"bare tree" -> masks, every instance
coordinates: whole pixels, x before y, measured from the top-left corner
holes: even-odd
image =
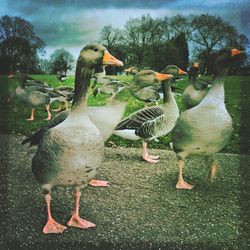
[[[122,32],[121,30],[117,28],[113,28],[112,25],[107,25],[109,26],[103,26],[105,27],[101,30],[99,42],[103,43],[107,48],[109,50],[121,43],[123,36],[122,37]]]
[[[193,29],[191,34],[189,38],[193,43],[195,45],[195,49],[200,53],[202,53],[204,67],[206,67],[208,58],[213,51],[217,49],[223,48],[223,47],[232,45],[238,36],[237,30],[232,26],[224,21],[219,17],[206,14],[197,16],[193,16],[193,19],[191,23]]]

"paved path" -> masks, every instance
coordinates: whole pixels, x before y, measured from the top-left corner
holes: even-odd
[[[80,214],[97,225],[96,229],[84,230],[69,228],[61,235],[42,235],[42,228],[46,220],[46,210],[41,190],[31,172],[31,160],[33,152],[29,150],[27,146],[20,146],[21,136],[14,136],[0,135],[1,177],[1,224],[2,228],[1,243],[7,249],[140,249],[200,249],[204,247],[215,249],[225,246],[234,247],[238,243],[248,224],[244,223],[246,218],[242,218],[242,211],[247,205],[244,201],[249,193],[244,189],[249,186],[248,177],[242,174],[241,166],[249,168],[250,156],[228,155],[218,154],[218,159],[221,164],[221,169],[216,181],[211,184],[205,181],[206,172],[204,160],[199,158],[190,159],[187,163],[185,170],[185,175],[190,182],[198,185],[193,191],[179,191],[175,189],[177,174],[176,158],[173,152],[161,150],[152,150],[153,154],[160,154],[161,160],[159,164],[151,165],[140,160],[138,149],[110,148],[105,148],[105,160],[97,178],[109,180],[112,186],[106,188],[97,188],[87,187],[82,193]],[[73,207],[73,195],[71,190],[57,189],[52,193],[52,213],[58,222],[65,224],[70,217]],[[228,244],[225,240],[225,231],[227,234]],[[244,242],[240,249],[244,249]]]

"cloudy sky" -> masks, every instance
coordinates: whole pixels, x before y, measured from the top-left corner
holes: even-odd
[[[86,44],[90,42],[96,41],[99,37],[100,32],[103,27],[110,24],[114,27],[123,27],[129,18],[141,17],[144,14],[150,14],[153,18],[166,16],[170,17],[179,13],[183,15],[207,13],[220,16],[225,20],[237,27],[240,32],[246,34],[250,40],[250,0],[204,0],[200,1],[194,0],[23,0],[19,1],[15,0],[0,0],[0,15],[20,16],[32,23],[34,27],[36,34],[46,42],[47,58],[56,48],[64,48],[70,51],[76,59],[81,48]]]

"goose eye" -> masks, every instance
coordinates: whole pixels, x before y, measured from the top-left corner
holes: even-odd
[[[98,52],[98,48],[94,48],[94,51],[97,52]]]

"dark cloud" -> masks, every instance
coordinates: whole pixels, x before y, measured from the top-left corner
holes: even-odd
[[[8,6],[25,14],[32,14],[33,12],[37,12],[42,9],[49,7],[61,8],[66,6],[72,8],[88,8],[86,9],[95,8],[100,8],[104,9],[109,8],[139,8],[152,9],[159,8],[167,4],[172,4],[170,3],[178,2],[178,0],[83,0],[62,0],[64,1],[56,0],[41,0],[37,1],[31,0],[24,0],[20,1],[14,0],[8,0]]]
[[[193,0],[102,0],[21,0],[1,0],[2,4],[0,12],[6,11],[4,14],[20,16],[32,23],[35,29],[36,34],[44,40],[50,49],[59,47],[70,48],[82,47],[83,43],[95,41],[98,39],[102,27],[110,24],[121,29],[129,18],[139,17],[144,14],[150,14],[153,18],[158,17],[173,16],[177,14],[185,15],[206,13],[219,16],[236,27],[240,32],[246,34],[250,39],[250,0],[203,0],[201,1]]]

